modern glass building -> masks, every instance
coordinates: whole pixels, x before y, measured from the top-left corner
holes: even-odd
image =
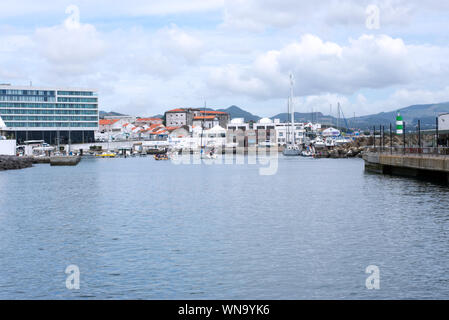
[[[73,143],[94,142],[94,131],[98,130],[99,117],[98,112],[98,100],[97,91],[88,89],[60,88],[23,87],[7,85],[0,85],[0,117],[4,123],[5,127],[0,129],[3,133],[11,138],[16,138],[19,144],[27,140],[43,140],[51,144],[60,144]]]

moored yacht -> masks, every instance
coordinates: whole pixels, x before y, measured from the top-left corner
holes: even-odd
[[[290,115],[291,122],[290,123],[290,134],[287,133],[287,144],[284,149],[283,151],[283,155],[286,156],[297,156],[301,155],[301,150],[302,148],[300,146],[296,144],[294,115],[293,96],[293,76],[294,75],[290,74],[290,96],[288,100],[288,111]]]

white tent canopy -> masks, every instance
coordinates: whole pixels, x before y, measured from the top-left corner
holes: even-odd
[[[332,127],[325,129],[322,133],[323,136],[327,137],[334,136],[338,136],[340,135],[340,131],[339,130]]]

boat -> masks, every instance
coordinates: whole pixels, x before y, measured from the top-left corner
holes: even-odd
[[[294,75],[290,74],[290,96],[288,100],[288,111],[290,115],[291,122],[290,123],[290,133],[287,137],[288,141],[286,146],[283,151],[283,155],[286,156],[300,156],[301,154],[301,150],[302,148],[296,144],[295,137],[294,115],[293,96],[293,76]]]
[[[334,147],[335,145],[335,139],[331,137],[327,137],[325,140],[325,146],[328,147]]]
[[[100,154],[97,154],[96,157],[107,158],[112,158],[116,157],[116,154],[114,153],[104,153]]]
[[[335,145],[339,146],[340,145],[345,144],[350,142],[351,140],[345,137],[341,136],[340,136],[335,139]]]
[[[167,148],[162,148],[164,149],[158,148],[150,148],[148,149],[147,149],[146,153],[149,154],[154,154],[152,155],[159,154],[166,154],[168,150]]]
[[[314,147],[317,149],[321,149],[326,147],[326,143],[325,142],[321,137],[317,137],[313,142]]]
[[[283,151],[283,155],[286,156],[299,156],[301,153],[301,148],[297,145],[287,145]]]
[[[208,159],[217,159],[218,156],[217,155],[215,149],[215,147],[211,147],[213,148],[208,152],[206,152],[204,156],[203,157],[203,158]]]
[[[308,146],[306,149],[301,152],[301,156],[306,157],[313,157],[315,154],[315,150],[313,146]]]
[[[154,157],[154,159],[158,161],[161,160],[169,160],[169,158],[167,154],[155,154]]]

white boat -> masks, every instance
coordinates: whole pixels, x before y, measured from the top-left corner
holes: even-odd
[[[325,140],[325,146],[328,147],[334,147],[335,145],[335,139],[331,137],[327,137]]]
[[[315,149],[313,145],[309,145],[311,146],[307,146],[306,149],[301,152],[301,156],[306,157],[313,157],[315,154]]]
[[[297,145],[287,145],[285,149],[283,151],[283,155],[286,156],[297,156],[301,155],[301,148]]]
[[[317,137],[313,142],[314,147],[317,149],[321,149],[326,147],[326,143],[325,142],[321,137]]]
[[[286,146],[283,151],[283,155],[286,156],[299,156],[301,153],[301,147],[297,145],[295,139],[294,117],[293,94],[293,77],[291,73],[290,76],[290,96],[288,100],[288,111],[290,115],[291,122],[290,123],[290,135],[287,136],[288,141]]]
[[[340,136],[335,139],[335,145],[337,145],[337,146],[345,144],[350,142],[350,139]]]

